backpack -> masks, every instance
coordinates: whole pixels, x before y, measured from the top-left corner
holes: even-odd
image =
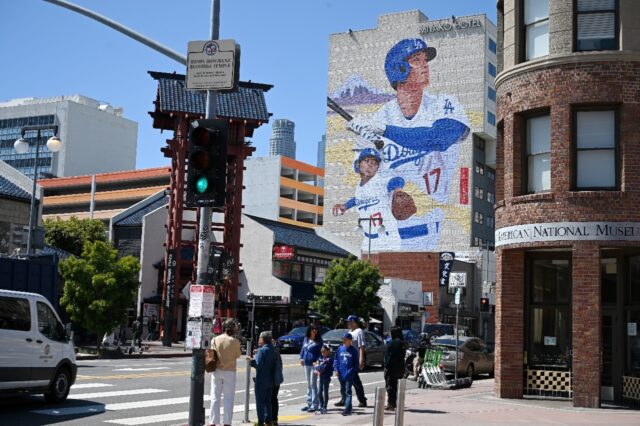
[[[284,379],[283,374],[283,367],[282,360],[280,354],[277,350],[275,350],[276,362],[275,361],[274,376],[273,378],[274,382],[274,386],[278,386],[283,383]]]

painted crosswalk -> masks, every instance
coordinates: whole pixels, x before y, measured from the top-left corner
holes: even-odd
[[[120,381],[113,383],[106,383],[97,381],[74,385],[66,405],[31,410],[30,413],[52,418],[44,423],[64,423],[66,419],[75,417],[106,424],[130,426],[159,424],[164,425],[184,422],[188,419],[189,395],[173,396],[170,385],[165,389],[153,387],[138,389],[126,389],[127,383]],[[280,406],[302,403],[306,397],[306,388],[302,387],[306,382],[300,381],[282,384],[280,392]],[[243,388],[236,391],[236,403],[233,409],[234,413],[241,413],[245,410],[242,401]],[[210,403],[210,396],[207,392],[204,397],[207,420],[210,414],[208,407]],[[338,391],[337,386],[331,388],[331,392],[334,397]],[[255,412],[255,404],[250,404],[250,410]],[[373,381],[364,386],[376,384],[381,382]]]

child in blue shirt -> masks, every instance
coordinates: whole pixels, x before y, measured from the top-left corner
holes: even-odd
[[[319,410],[315,414],[327,414],[327,409],[330,383],[333,372],[333,360],[330,349],[328,345],[324,345],[321,350],[321,355],[315,367],[315,372],[319,377],[319,387],[318,392],[320,404]]]
[[[352,414],[352,387],[354,377],[359,368],[359,357],[358,352],[352,345],[352,335],[348,332],[343,335],[343,344],[337,351],[334,360],[334,369],[344,389],[345,393],[343,416],[347,416]]]

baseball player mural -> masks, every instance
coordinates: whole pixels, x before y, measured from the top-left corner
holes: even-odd
[[[384,235],[377,231],[368,234],[368,227],[364,227],[363,249],[371,237],[372,249],[376,251],[428,251],[437,249],[444,223],[453,206],[460,203],[452,184],[454,179],[460,179],[458,160],[461,142],[465,141],[470,131],[467,116],[455,97],[443,94],[429,94],[429,64],[436,56],[436,50],[420,38],[399,40],[387,53],[384,64],[384,71],[395,96],[369,89],[366,95],[378,102],[386,100],[377,111],[361,114],[353,118],[330,99],[329,106],[348,121],[347,128],[357,135],[351,149],[354,153],[353,171],[361,178],[356,185],[354,197],[333,206],[333,216],[341,216],[351,209],[356,209],[359,217],[376,219],[373,224],[384,224]],[[361,96],[364,89],[359,88],[351,91]]]

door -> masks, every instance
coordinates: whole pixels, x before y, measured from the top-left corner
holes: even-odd
[[[62,347],[66,340],[66,334],[63,326],[50,306],[42,301],[37,301],[36,304],[38,331],[36,338],[36,349],[37,357],[32,369],[32,379],[39,382],[38,385],[47,385],[55,372],[55,369],[62,356]]]
[[[0,389],[12,389],[24,386],[29,386],[31,378],[31,365],[36,356],[35,331],[32,326],[32,314],[29,300],[25,298],[0,296],[0,339],[1,343],[0,348]]]
[[[617,378],[620,377],[619,365],[614,348],[619,347],[614,344],[618,340],[616,331],[619,329],[619,322],[615,311],[603,309],[601,323],[602,343],[601,364],[601,399],[604,401],[615,401],[619,399],[619,386]]]

